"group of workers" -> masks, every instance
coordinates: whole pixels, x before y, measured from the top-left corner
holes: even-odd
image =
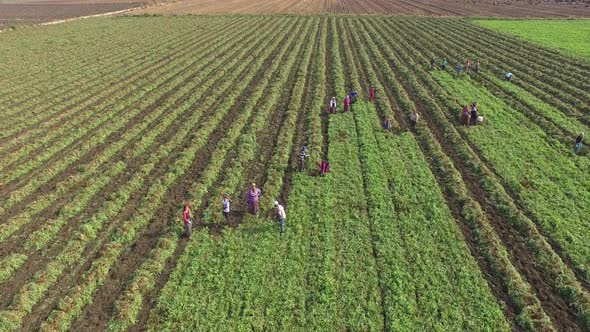
[[[477,102],[474,101],[471,105],[471,107],[470,107],[466,105],[463,107],[462,113],[462,117],[463,123],[465,126],[476,125],[481,124],[483,121],[483,116],[479,116],[477,108],[478,108]]]
[[[459,63],[456,68],[457,72],[457,74],[459,77],[464,70],[466,73],[470,70],[472,63],[471,59],[467,58],[464,64]],[[431,71],[436,69],[437,61],[436,57],[433,56],[430,61],[430,67]],[[448,60],[444,57],[441,62],[439,64],[440,69],[445,70],[447,70],[446,69],[448,65]],[[475,73],[479,73],[480,69],[480,61],[476,59],[474,66],[474,71]]]
[[[247,197],[248,213],[255,215],[259,212],[259,206],[261,191],[254,182],[248,189],[246,197]],[[190,238],[192,231],[193,218],[189,202],[186,202],[183,211],[183,218],[185,231],[184,234],[187,238]],[[281,235],[285,234],[284,233],[286,216],[285,207],[276,200],[275,199],[274,203],[277,221],[279,222]],[[222,202],[222,213],[227,224],[229,225],[230,221],[230,206],[232,201],[228,195],[224,195]]]
[[[465,126],[473,126],[483,123],[483,116],[479,116],[477,102],[473,101],[470,106],[465,105],[461,112],[462,121]],[[247,196],[248,212],[255,215],[259,212],[259,201],[261,194],[261,190],[253,182],[247,192]],[[276,218],[279,222],[281,235],[284,235],[286,215],[285,208],[280,204],[278,200],[274,200],[274,204],[276,211]],[[183,217],[185,228],[185,236],[190,237],[192,230],[192,225],[193,221],[189,203],[186,202],[183,212]],[[343,108],[345,112],[351,111],[352,105],[356,102],[358,95],[358,91],[352,90],[343,100]],[[230,203],[232,202],[228,195],[224,195],[222,203],[222,212],[227,225],[230,221]],[[302,145],[299,153],[300,163],[300,171],[304,171],[305,167],[305,159],[309,157],[306,145]],[[581,153],[584,137],[584,132],[575,138],[574,147],[574,153],[577,154]],[[321,176],[325,176],[329,172],[330,166],[328,160],[323,160],[318,164]],[[410,116],[410,127],[412,131],[416,130],[419,114],[414,110]],[[464,66],[460,64],[457,67],[457,75],[459,76],[463,70],[468,73],[471,65],[471,60],[467,59]],[[332,114],[336,113],[337,104],[336,97],[332,97],[329,102],[328,113]],[[392,129],[392,117],[387,117],[384,123],[384,127],[387,131]],[[369,100],[372,101],[375,99],[376,90],[374,86],[369,87]],[[443,58],[440,64],[440,68],[444,70],[448,64],[447,58]],[[480,67],[480,63],[478,59],[475,64],[474,71],[479,74]],[[505,76],[505,81],[510,81],[514,75],[509,71]],[[431,69],[435,70],[436,62],[436,57],[431,58]]]

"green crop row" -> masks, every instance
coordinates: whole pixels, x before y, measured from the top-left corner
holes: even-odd
[[[531,329],[535,326],[546,328],[548,319],[536,298],[529,295],[531,289],[514,268],[506,255],[506,250],[501,243],[493,240],[494,233],[483,233],[492,237],[479,240],[481,246],[478,250],[490,253],[487,257],[494,269],[500,273],[504,287],[508,289],[511,299],[517,306],[519,324]],[[466,191],[465,186],[450,160],[442,153],[441,148],[434,135],[424,128],[419,131],[419,138],[423,146],[428,149],[425,153],[433,157],[441,169],[450,188],[445,190],[455,193],[460,193],[459,202],[462,202],[461,211],[463,216],[472,226],[489,224],[480,207]],[[393,41],[385,41],[383,36],[391,36],[391,31],[383,34],[378,27],[363,22],[366,28],[361,31],[367,32],[374,42],[378,46],[384,57],[396,71],[389,74],[392,78],[399,76],[413,88],[421,87],[419,83],[415,80],[413,72],[406,69],[388,46]],[[415,109],[414,103],[408,97],[400,83],[391,78],[392,87],[396,91],[395,95],[406,114]],[[430,102],[424,91],[418,97],[424,102]],[[372,42],[369,48],[374,49]],[[535,319],[539,325],[535,325]],[[399,46],[399,41],[395,42]],[[380,51],[375,50],[376,54]]]
[[[19,324],[22,318],[42,296],[45,291],[67,267],[76,262],[77,258],[86,245],[92,241],[96,241],[97,233],[106,221],[113,218],[124,206],[132,191],[136,190],[142,187],[145,179],[158,163],[158,160],[164,157],[176,147],[188,134],[191,127],[182,126],[171,139],[152,153],[147,162],[133,177],[130,181],[119,187],[119,192],[113,196],[112,200],[105,202],[102,209],[89,220],[82,225],[78,235],[74,234],[71,241],[67,244],[64,250],[60,253],[55,261],[49,263],[45,270],[38,273],[32,282],[24,287],[13,301],[12,309],[2,312],[0,317],[10,320],[15,324]],[[207,137],[225,113],[220,111],[214,113],[210,118],[203,121],[202,132],[197,134],[198,139],[192,142],[193,150],[205,143]],[[163,193],[156,190],[165,188],[158,181],[151,186],[152,194],[158,199]],[[199,106],[205,110],[213,104],[215,97],[210,95]],[[224,84],[218,87],[220,94],[235,83],[231,80],[227,80]],[[194,96],[185,101],[184,108],[189,110],[196,101]],[[201,112],[193,112],[190,119],[186,119],[191,123],[197,123]],[[173,167],[181,162],[186,163],[188,154],[184,154],[184,159],[180,159],[170,166]],[[234,99],[240,94],[235,91],[227,95]],[[145,208],[154,209],[158,207],[150,205]],[[247,68],[246,64],[242,63],[241,68]],[[238,61],[240,57],[236,57],[233,61]],[[210,87],[215,81],[209,81]],[[170,175],[163,179],[169,179]],[[19,326],[11,324],[7,326]],[[116,230],[120,233],[121,229]]]
[[[134,128],[127,128],[127,132],[116,143],[111,145],[100,154],[94,157],[91,164],[78,166],[84,169],[83,174],[79,174],[66,183],[58,186],[58,190],[50,194],[50,196],[38,201],[27,209],[24,214],[16,216],[3,225],[1,238],[6,238],[29,220],[36,214],[64,194],[77,183],[87,177],[94,176],[101,164],[107,161],[124,147],[126,143],[144,131],[148,124],[159,118],[162,114],[166,114],[168,120],[160,122],[159,127],[176,119],[181,109],[176,107],[172,113],[166,111],[165,105],[160,105],[153,113],[142,121],[136,124]],[[24,186],[12,193],[11,199],[6,201],[5,209],[23,199],[45,181],[51,178],[53,174],[50,170],[45,170],[46,178],[37,178],[29,185]],[[175,101],[189,94],[200,96],[204,94],[206,86],[199,86],[197,90],[191,85],[176,85],[181,88],[174,94],[170,95],[166,105],[172,108]],[[190,75],[193,79],[206,78],[218,67],[214,66],[202,67],[207,63],[203,63],[194,68],[199,71],[201,67],[208,69],[200,71],[198,76],[191,75],[190,71],[182,75],[177,75],[178,82],[184,82],[185,77]],[[135,155],[146,150],[150,145],[148,141],[154,139],[161,130],[152,130],[148,133],[143,135],[139,143],[142,148],[135,147],[130,150]],[[144,99],[140,103],[133,106],[134,110],[140,110],[156,103],[159,98],[163,95],[165,90],[161,88],[160,93]],[[89,191],[93,186],[87,186],[85,194],[81,194],[88,199],[92,196]],[[228,48],[232,47],[231,41],[221,44]],[[176,71],[170,71],[170,75],[175,75]],[[238,42],[238,40],[234,40],[233,45]],[[74,204],[73,207],[83,205]],[[195,65],[189,64],[188,68]],[[226,52],[222,48],[220,52]],[[223,74],[219,71],[218,75]],[[169,76],[164,76],[163,79]]]
[[[282,81],[272,87],[270,91],[272,95],[279,92],[281,85],[287,83],[287,77],[290,67],[297,57],[291,56],[287,62],[274,61],[272,66],[265,71],[264,77],[257,86],[255,91],[250,96],[243,110],[235,121],[235,126],[231,128],[223,139],[218,145],[219,147],[211,157],[208,166],[201,175],[201,180],[190,188],[198,188],[199,191],[191,193],[193,206],[199,206],[202,195],[211,188],[214,178],[219,175],[227,154],[232,148],[238,138],[240,138],[239,154],[241,158],[233,161],[227,174],[233,175],[226,178],[221,186],[221,192],[232,192],[236,190],[237,184],[242,182],[238,175],[242,173],[237,167],[242,166],[237,164],[242,162],[247,163],[253,156],[253,146],[248,138],[249,133],[240,136],[241,130],[247,124],[250,117],[253,113],[255,107],[266,91],[272,76],[281,64],[286,70],[280,72],[284,75]],[[131,289],[126,297],[135,299],[135,306],[126,305],[124,310],[119,311],[118,317],[113,317],[109,328],[114,330],[134,324],[142,303],[138,300],[143,298],[146,289]],[[276,99],[267,99],[266,104],[260,108],[266,112],[259,112],[248,129],[254,133],[262,129],[269,112],[276,109]],[[164,237],[172,237],[172,241],[177,241],[176,222]],[[274,45],[266,47],[266,56],[283,41],[277,39]],[[283,46],[281,54],[277,55],[278,59],[282,58],[289,48]],[[158,253],[162,249],[158,247],[149,256],[161,257]],[[294,38],[290,38],[285,44],[291,44]],[[213,194],[212,197],[219,198],[217,194]],[[159,272],[153,271],[154,277]],[[291,37],[298,34],[290,33]],[[157,264],[154,268],[160,268]]]
[[[455,143],[450,143],[465,160],[473,160],[468,165],[480,177],[483,187],[490,193],[491,197],[506,215],[509,222],[514,223],[516,231],[521,231],[529,246],[532,246],[531,253],[539,258],[538,262],[543,263],[544,270],[552,275],[560,275],[558,279],[550,278],[565,299],[574,307],[576,312],[582,320],[586,321],[587,304],[586,293],[582,291],[580,285],[571,271],[565,266],[538,232],[532,222],[520,212],[501,186],[499,181],[486,168],[479,159],[475,158],[465,145],[459,144],[463,139],[458,138],[456,133],[447,130],[447,134],[452,136],[447,136],[448,139],[453,139]],[[453,102],[448,103],[451,99],[447,96],[443,98],[440,91],[432,85],[430,76],[422,70],[418,75],[423,81],[415,85],[422,88],[422,84],[436,92],[441,103],[455,115],[458,105]],[[447,120],[443,120],[444,114],[450,115],[446,111],[432,112],[438,126],[450,129]],[[409,64],[413,62],[410,58],[406,58]]]
[[[103,282],[107,276],[111,266],[115,263],[125,248],[134,242],[141,229],[152,217],[157,210],[160,203],[166,193],[166,189],[174,183],[176,179],[184,174],[190,166],[197,152],[207,143],[209,135],[227,113],[231,106],[244,91],[247,86],[243,86],[227,94],[223,103],[219,105],[215,114],[203,124],[203,134],[198,136],[177,160],[170,165],[168,173],[152,185],[140,203],[136,215],[119,227],[111,237],[111,242],[104,245],[104,249],[93,262],[90,270],[86,271],[83,277],[83,283],[70,291],[68,295],[58,303],[58,308],[51,313],[48,319],[40,328],[44,331],[67,330],[73,319],[79,315],[83,307],[92,300],[92,295]],[[266,57],[255,59],[256,64],[250,67],[242,62],[241,67],[249,72],[244,81],[248,82],[265,61]],[[267,43],[274,39],[266,39]],[[273,48],[269,48],[267,56]],[[233,81],[225,83],[231,85]],[[242,52],[248,52],[245,48]],[[241,59],[237,57],[233,60]]]

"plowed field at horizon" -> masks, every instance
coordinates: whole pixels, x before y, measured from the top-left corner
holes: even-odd
[[[590,329],[590,235],[586,216],[590,214],[590,161],[586,146],[580,155],[573,154],[573,139],[581,132],[590,132],[590,63],[487,29],[463,19],[372,16],[227,16],[125,17],[92,19],[0,33],[0,176],[0,331],[86,331],[274,330],[495,331],[585,331]],[[461,124],[461,107],[476,100],[485,124],[470,128]],[[246,188],[254,181],[262,191],[260,213],[256,216],[246,213]],[[184,239],[181,212],[185,200],[191,203],[195,220],[192,238]],[[272,201],[279,199],[287,210],[286,233],[281,237]],[[473,68],[457,77],[454,67],[468,58],[481,63],[479,73]],[[350,112],[343,112],[342,98],[353,89],[361,95]],[[310,153],[305,172],[298,172],[298,148],[307,143]],[[223,195],[232,197],[230,221],[226,223],[220,210]],[[450,60],[447,69],[429,69],[430,57]],[[332,171],[322,178],[315,165],[329,159]],[[327,115],[328,99],[337,96],[338,114]],[[414,131],[408,117],[415,109],[421,117]],[[515,74],[511,83],[501,80],[507,67]],[[376,100],[368,101],[368,87],[376,86]],[[386,132],[381,124],[390,117],[394,128]]]

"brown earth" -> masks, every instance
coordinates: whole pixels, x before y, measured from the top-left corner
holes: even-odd
[[[35,24],[60,20],[119,11],[127,9],[140,7],[146,3],[139,0],[130,1],[124,0],[116,2],[109,2],[99,0],[95,2],[85,2],[68,0],[62,1],[41,0],[37,1],[21,1],[15,2],[5,0],[0,2],[0,29],[9,28],[13,26],[27,24]]]
[[[394,15],[447,16],[489,16],[512,17],[590,17],[590,4],[587,0],[576,2],[561,1],[517,0],[402,0],[322,0],[318,1],[306,0],[274,0],[262,1],[240,0],[185,0],[139,10],[138,13],[162,14],[214,14],[235,13],[258,14],[302,14],[325,13],[348,14],[381,14]]]

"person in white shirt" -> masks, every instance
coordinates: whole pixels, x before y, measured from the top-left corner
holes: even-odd
[[[276,209],[277,214],[277,218],[280,224],[281,231],[281,235],[285,234],[284,233],[284,228],[286,216],[286,213],[284,208],[279,202],[275,200],[274,203],[275,206],[277,210]]]
[[[329,113],[333,113],[332,114],[336,113],[336,109],[337,105],[336,97],[332,97],[329,104]]]
[[[222,202],[223,208],[223,214],[225,218],[227,224],[229,224],[230,205],[231,201],[229,197],[226,194]]]

